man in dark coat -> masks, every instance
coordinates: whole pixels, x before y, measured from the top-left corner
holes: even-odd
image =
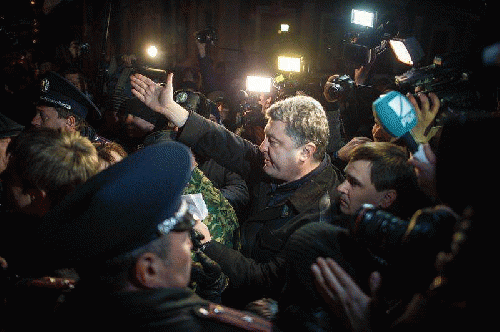
[[[225,248],[210,240],[210,234],[205,234],[205,253],[219,264],[229,279],[229,286],[223,294],[223,303],[239,307],[265,296],[275,297],[281,291],[284,255],[283,248],[289,236],[299,227],[311,221],[310,216],[319,217],[322,208],[328,205],[329,194],[334,192],[339,182],[338,170],[334,169],[325,153],[329,131],[325,113],[320,103],[311,97],[301,96],[292,97],[272,105],[267,112],[268,122],[265,129],[266,137],[259,147],[230,132],[221,126],[183,108],[173,100],[172,75],[169,75],[165,88],[141,75],[133,75],[132,80],[133,92],[141,100],[158,113],[162,114],[180,128],[179,140],[193,149],[194,153],[208,156],[220,164],[241,175],[247,182],[251,195],[248,218],[240,223],[242,249],[238,251]]]
[[[38,237],[29,246],[34,250],[27,250],[15,256],[18,264],[23,263],[27,272],[36,277],[52,270],[67,267],[75,268],[79,278],[73,290],[66,295],[64,303],[55,310],[54,321],[46,320],[51,326],[42,326],[49,329],[67,329],[80,331],[120,329],[145,331],[271,331],[271,324],[262,318],[213,303],[198,297],[188,286],[191,277],[192,253],[193,244],[190,236],[194,222],[181,195],[190,177],[192,167],[190,150],[176,142],[165,142],[145,147],[91,178],[46,214],[40,224],[32,230]]]

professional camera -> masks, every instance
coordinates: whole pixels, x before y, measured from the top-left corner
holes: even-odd
[[[352,90],[356,88],[356,84],[349,75],[343,75],[334,79],[331,83],[332,83],[328,89],[327,92],[329,96],[332,100],[342,100],[350,94]]]
[[[218,37],[217,32],[214,28],[210,27],[208,27],[198,32],[194,35],[198,41],[199,42],[203,44],[210,43],[218,40]]]
[[[410,294],[415,291],[419,291],[426,288],[434,276],[435,272],[434,264],[437,254],[448,246],[453,233],[453,227],[459,218],[448,208],[439,206],[420,210],[414,213],[409,221],[400,219],[389,213],[368,204],[362,207],[355,217],[351,231],[354,238],[360,245],[368,250],[374,260],[375,268],[381,273],[383,278],[390,284],[390,291],[393,297],[400,297],[406,290]]]
[[[357,213],[354,226],[353,233],[357,241],[370,248],[371,252],[379,257],[381,262],[385,265],[389,265],[397,262],[400,257],[403,258],[410,254],[415,253],[417,257],[424,255],[426,251],[436,251],[436,248],[448,243],[447,242],[449,233],[456,220],[456,216],[447,208],[424,209],[418,211],[411,217],[410,221],[400,219],[385,211],[379,209],[369,204],[365,204]],[[444,237],[445,241],[441,241]]]
[[[436,56],[432,65],[419,68],[414,68],[400,75],[395,77],[395,83],[399,91],[403,93],[414,93],[418,92],[427,93],[434,92],[440,100],[441,106],[440,112],[437,117],[437,122],[449,113],[459,113],[475,111],[481,111],[490,107],[488,98],[482,95],[482,91],[479,90],[480,82],[474,81],[475,77],[475,73],[461,64],[464,62],[459,55],[450,54],[446,56]]]
[[[373,56],[373,54],[382,52],[386,46],[383,42],[392,38],[398,34],[398,33],[395,23],[391,20],[387,20],[375,29],[370,29],[359,32],[348,33],[347,37],[342,44],[341,56],[344,61],[354,64],[357,67],[365,65],[370,62],[370,60]]]

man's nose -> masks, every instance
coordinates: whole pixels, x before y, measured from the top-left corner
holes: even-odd
[[[268,146],[268,140],[266,136],[259,146],[259,150],[264,153],[265,152],[267,152]]]
[[[337,190],[339,193],[343,193],[343,194],[347,193],[348,182],[349,181],[345,180],[340,184],[338,185]]]

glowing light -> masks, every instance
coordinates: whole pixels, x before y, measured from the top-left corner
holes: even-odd
[[[157,56],[158,52],[158,50],[156,46],[152,45],[153,46],[149,46],[147,50],[148,55],[153,58]]]
[[[413,65],[422,59],[424,55],[423,51],[420,46],[420,45],[415,37],[411,37],[404,39],[393,39],[389,41],[389,43],[398,61],[411,66]]]
[[[396,56],[399,61],[408,65],[413,65],[413,62],[409,53],[406,47],[402,41],[392,40],[389,41],[390,45],[392,48]]]
[[[270,92],[271,90],[272,80],[270,77],[248,76],[247,75],[246,84],[246,90],[252,92]]]
[[[375,21],[375,14],[376,13],[367,11],[352,9],[351,16],[351,23],[373,28]]]
[[[301,68],[301,58],[292,57],[280,56],[278,58],[278,69],[282,71],[296,72],[300,72]]]
[[[288,24],[281,24],[280,28],[280,32],[288,32],[290,27]]]

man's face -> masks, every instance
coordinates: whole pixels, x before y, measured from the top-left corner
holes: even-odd
[[[31,124],[38,128],[46,128],[57,129],[68,128],[68,124],[66,119],[58,117],[58,114],[54,107],[46,106],[42,106],[40,105],[36,107],[36,116],[32,119]]]
[[[168,249],[168,256],[165,263],[165,268],[163,272],[163,277],[166,287],[187,287],[189,284],[191,276],[191,269],[192,259],[191,254],[192,244],[190,234],[188,231],[177,232],[172,230],[167,236],[170,238],[170,245]]]
[[[302,175],[299,157],[301,151],[301,147],[296,147],[294,142],[291,137],[286,134],[285,129],[286,126],[284,122],[269,120],[265,128],[265,138],[259,147],[261,152],[264,154],[264,163],[263,170],[271,177],[289,182],[299,179]]]
[[[371,204],[378,207],[385,193],[384,191],[380,192],[376,190],[371,180],[371,162],[366,160],[357,160],[348,164],[345,169],[345,181],[338,186],[337,189],[340,194],[340,209],[343,214],[354,215],[364,204]]]

